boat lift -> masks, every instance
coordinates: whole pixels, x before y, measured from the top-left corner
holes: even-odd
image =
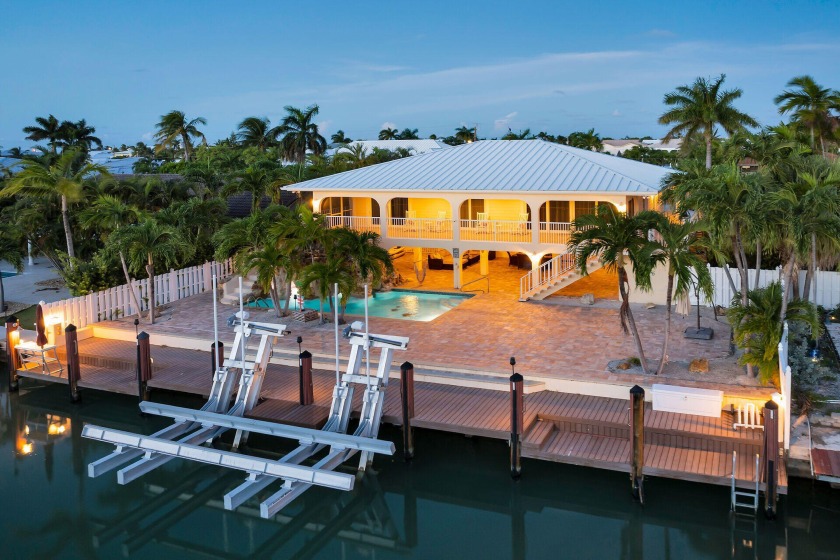
[[[84,426],[82,436],[116,445],[113,453],[89,465],[88,474],[93,478],[138,458],[137,462],[118,471],[117,476],[119,484],[126,484],[177,457],[240,470],[248,473],[246,480],[224,496],[225,509],[234,509],[274,482],[283,480],[282,488],[260,504],[261,517],[269,518],[314,485],[350,491],[356,478],[334,470],[360,452],[359,471],[365,471],[375,453],[392,455],[395,450],[393,443],[377,439],[394,350],[406,350],[409,341],[407,337],[371,334],[367,330],[367,304],[364,323],[356,322],[344,329],[344,337],[350,340],[351,350],[346,373],[340,375],[338,355],[339,340],[336,305],[336,381],[327,422],[321,430],[295,427],[243,417],[257,403],[274,339],[289,333],[284,325],[248,321],[240,302],[240,312],[227,322],[236,329],[236,337],[229,358],[217,369],[209,401],[198,410],[148,402],[139,403],[142,412],[171,418],[176,421],[172,425],[149,436],[91,425]],[[236,450],[251,432],[298,440],[299,447],[278,460],[271,460],[242,454]],[[347,434],[356,383],[365,386],[359,425],[352,435]],[[230,430],[236,430],[232,451],[218,450],[204,445]],[[251,362],[245,360],[246,341],[254,334],[260,334],[260,339],[255,360]],[[370,374],[370,348],[380,349],[380,357],[375,377]],[[242,371],[234,405],[227,409],[235,377],[233,369]],[[326,454],[311,467],[300,465],[325,450]],[[366,374],[361,374],[365,357]]]

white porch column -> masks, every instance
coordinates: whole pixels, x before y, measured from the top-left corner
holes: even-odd
[[[485,276],[489,275],[489,250],[480,250],[480,262],[479,260],[480,267],[480,275]]]
[[[458,247],[454,247],[452,255],[453,257],[453,273],[454,289],[461,289],[462,268],[461,255],[461,249]]]
[[[387,198],[377,197],[373,199],[378,203],[379,208],[380,228],[381,232],[381,236],[384,238],[388,237],[388,205],[389,199]]]
[[[533,207],[531,210],[531,219],[532,237],[532,241],[535,245],[540,243],[540,209],[541,205],[537,203],[535,211]]]

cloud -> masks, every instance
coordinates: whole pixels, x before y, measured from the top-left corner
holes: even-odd
[[[494,122],[494,129],[498,131],[501,130],[505,130],[509,128],[512,121],[519,113],[515,111],[508,114],[501,118],[496,119]]]
[[[324,120],[317,123],[318,128],[320,135],[324,135],[331,130],[330,128],[333,122],[332,120]]]
[[[617,109],[616,109],[610,114],[614,117],[618,117],[623,116],[621,112]]]
[[[395,123],[388,121],[384,121],[386,122],[383,122],[380,128],[380,130],[384,130],[389,128],[392,129],[397,129],[397,125]]]
[[[155,135],[154,131],[150,131],[152,132],[147,132],[143,134],[142,134],[141,138],[144,142],[148,142],[153,140]]]

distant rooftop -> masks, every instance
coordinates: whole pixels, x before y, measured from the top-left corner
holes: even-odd
[[[356,145],[362,145],[369,153],[376,149],[382,149],[392,151],[402,148],[410,151],[415,155],[424,153],[435,150],[450,148],[450,146],[438,140],[426,139],[418,139],[414,140],[364,140],[354,141],[343,146],[339,146],[328,152],[329,156],[342,151],[348,151],[349,147]]]
[[[452,192],[464,191],[479,192],[581,192],[654,194],[658,192],[662,178],[670,173],[670,169],[541,140],[525,140],[513,141],[491,140],[466,144],[302,182],[285,187],[289,191],[343,190],[378,191],[404,191],[408,190]]]

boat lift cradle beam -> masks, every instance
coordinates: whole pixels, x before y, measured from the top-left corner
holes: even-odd
[[[230,351],[230,357],[216,369],[209,399],[199,410],[214,413],[243,415],[246,410],[247,397],[252,391],[259,395],[265,370],[270,356],[270,344],[265,344],[269,338],[284,336],[287,332],[286,325],[245,321],[243,326],[242,321],[236,320],[233,325],[237,328],[234,341]],[[96,477],[137,459],[141,460],[131,469],[117,478],[125,483],[169,461],[171,457],[158,457],[153,463],[151,454],[139,449],[118,445],[114,452],[88,465],[88,476]],[[216,430],[204,428],[196,422],[179,420],[173,424],[155,433],[151,437],[173,440],[188,432],[201,428],[192,438],[184,439],[185,443],[197,443],[220,435]],[[241,370],[244,361],[235,359],[243,354],[247,339],[253,332],[259,332],[261,339],[254,363],[245,361],[245,369],[239,380],[236,402],[230,406],[233,387],[237,378],[236,370]]]

